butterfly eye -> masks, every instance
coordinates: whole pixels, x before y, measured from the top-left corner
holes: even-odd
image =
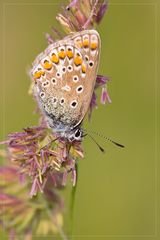
[[[77,104],[78,104],[76,100],[75,100],[71,102],[71,106],[72,108],[76,108]]]
[[[76,140],[80,140],[81,138],[82,133],[81,133],[80,129],[78,129],[75,131],[75,135],[74,135]]]

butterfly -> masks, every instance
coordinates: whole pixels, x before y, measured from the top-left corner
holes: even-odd
[[[75,140],[82,140],[83,131],[81,127],[83,120],[88,111],[94,89],[100,56],[101,43],[99,33],[95,30],[83,30],[83,31],[72,33],[62,39],[55,42],[47,47],[44,52],[39,55],[34,62],[31,72],[31,76],[34,82],[33,92],[41,110],[44,114],[50,128],[61,138],[63,138],[71,142]]]

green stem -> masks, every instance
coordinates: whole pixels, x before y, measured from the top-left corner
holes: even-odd
[[[70,212],[70,220],[71,224],[70,222],[71,225],[70,234],[72,240],[73,230],[74,215],[74,213],[75,199],[77,187],[78,177],[78,165],[76,162],[75,166],[76,170],[76,185],[72,187],[71,197]]]

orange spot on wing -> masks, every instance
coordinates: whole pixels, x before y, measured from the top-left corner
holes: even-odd
[[[64,59],[66,56],[66,52],[62,50],[58,53],[58,55],[60,59]]]
[[[36,71],[33,75],[33,76],[35,79],[39,79],[41,76],[45,74],[44,71],[40,70],[38,71]]]
[[[59,62],[59,59],[57,55],[53,53],[51,59],[52,62],[56,64],[60,63]]]
[[[89,47],[89,40],[88,39],[84,39],[83,44],[84,49],[85,48]]]
[[[97,42],[93,42],[93,44],[92,42],[90,46],[91,50],[96,50],[98,46]]]
[[[82,64],[82,73],[86,73],[86,65],[84,64]]]
[[[73,58],[73,52],[70,50],[69,49],[66,53],[68,58],[70,59]]]
[[[82,64],[82,58],[81,57],[77,55],[74,59],[74,63],[77,67],[78,66]]]
[[[43,65],[44,68],[48,70],[50,70],[52,67],[52,63],[48,63],[50,62],[46,60]]]

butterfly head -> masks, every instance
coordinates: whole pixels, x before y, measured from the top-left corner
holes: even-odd
[[[68,131],[62,131],[57,133],[59,137],[66,140],[70,142],[79,141],[81,141],[83,136],[83,131],[79,126],[78,128]]]

